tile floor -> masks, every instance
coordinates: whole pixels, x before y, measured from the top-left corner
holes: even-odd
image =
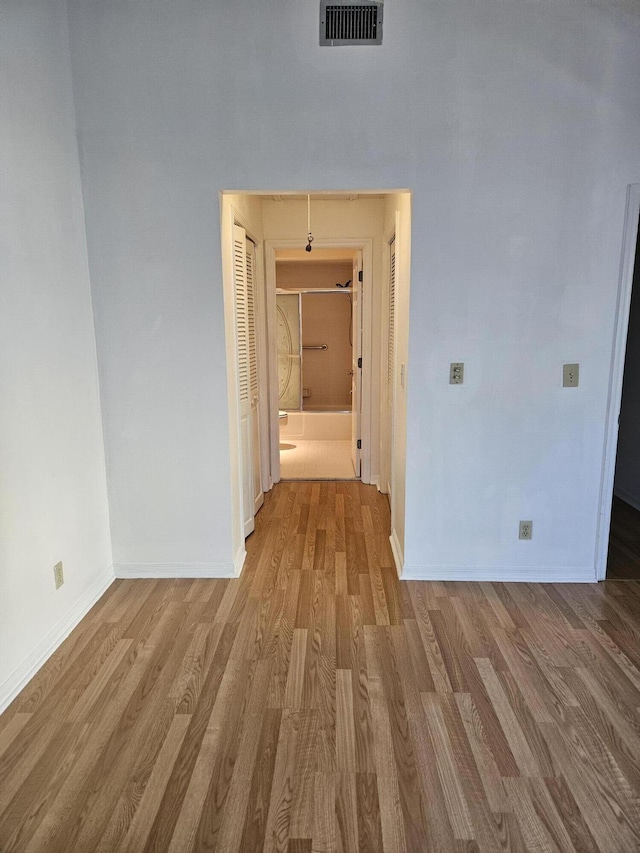
[[[280,444],[281,479],[356,479],[351,457],[351,442],[335,440],[323,441],[290,439],[282,438]]]

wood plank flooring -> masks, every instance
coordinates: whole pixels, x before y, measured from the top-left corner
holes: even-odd
[[[387,541],[389,523],[386,499],[360,482],[281,483],[268,496],[249,541],[246,569],[239,580],[117,581],[0,719],[0,852],[145,853],[203,851],[289,853],[458,853],[476,851],[593,851],[635,853],[640,850],[640,584],[635,582],[576,585],[398,582]]]

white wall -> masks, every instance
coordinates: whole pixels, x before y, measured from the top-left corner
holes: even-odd
[[[634,268],[632,299],[625,357],[622,404],[620,410],[618,440],[614,489],[617,495],[640,510],[640,239],[637,244]]]
[[[70,70],[65,3],[46,0],[27,3],[3,3],[0,48],[2,59],[0,217],[2,222],[0,320],[0,710],[7,703],[113,578],[96,362]],[[55,591],[52,566],[61,559],[65,567],[65,585]]]
[[[203,3],[198,0],[147,0],[143,3],[69,0],[72,52],[102,386],[116,562],[231,562],[230,500],[218,197],[220,188],[259,191],[409,187],[413,192],[405,552],[407,571],[421,575],[592,579],[610,360],[626,187],[640,180],[640,16],[618,4],[487,0],[389,1],[385,10],[384,44],[378,48],[320,48],[317,43],[318,4],[285,0]],[[566,391],[559,386],[564,361],[581,363],[581,388]],[[465,385],[448,386],[448,364],[465,361]],[[518,519],[534,519],[534,539],[524,543],[517,540]]]

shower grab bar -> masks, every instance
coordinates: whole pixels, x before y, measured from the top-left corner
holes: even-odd
[[[325,350],[329,349],[327,344],[322,344],[320,345],[303,345],[302,348],[304,350]]]

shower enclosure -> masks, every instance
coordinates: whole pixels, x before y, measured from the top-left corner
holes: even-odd
[[[279,389],[279,408],[284,411],[319,412],[350,412],[352,407],[352,294],[343,290],[308,290],[296,292],[276,292],[278,377]]]

